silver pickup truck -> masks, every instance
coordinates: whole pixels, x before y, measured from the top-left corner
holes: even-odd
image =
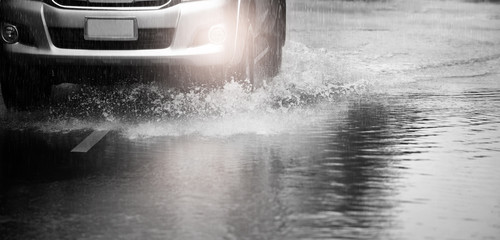
[[[113,69],[148,68],[164,71],[180,68],[195,69],[204,76],[212,76],[205,73],[220,73],[225,80],[229,75],[233,78],[244,79],[257,86],[257,79],[274,76],[280,71],[282,48],[285,42],[286,28],[286,0],[0,0],[1,49],[1,86],[5,104],[9,108],[23,108],[45,100],[50,96],[52,85],[63,82],[77,82],[82,78],[76,77],[77,73],[90,75],[105,70]],[[92,84],[100,84],[98,77]]]

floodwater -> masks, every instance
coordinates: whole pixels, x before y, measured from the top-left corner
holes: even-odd
[[[163,91],[153,84],[96,88],[58,86],[60,93],[74,87],[75,93],[45,109],[14,113],[0,110],[0,235],[3,239],[498,239],[500,235],[500,69],[500,5],[486,2],[440,1],[387,1],[375,2],[309,1],[289,0],[288,35],[282,73],[264,88],[251,92],[235,82],[216,90],[194,89],[190,92]],[[94,130],[110,130],[105,138],[86,153],[70,153],[72,149]]]

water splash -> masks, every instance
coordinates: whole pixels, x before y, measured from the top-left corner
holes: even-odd
[[[252,91],[244,84],[232,81],[219,88],[208,88],[198,87],[182,91],[175,89],[164,89],[159,83],[137,84],[130,86],[82,87],[63,101],[58,101],[49,108],[50,120],[37,126],[46,131],[62,131],[78,128],[120,129],[130,137],[138,137],[199,134],[204,135],[228,135],[254,133],[259,134],[270,134],[283,132],[314,121],[314,105],[335,103],[346,97],[356,96],[368,92],[372,84],[366,80],[354,77],[340,63],[339,59],[324,49],[312,49],[300,43],[288,42],[284,50],[284,61],[281,74],[259,89]]]

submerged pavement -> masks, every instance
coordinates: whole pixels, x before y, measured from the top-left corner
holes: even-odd
[[[62,88],[50,107],[25,112],[0,112],[0,236],[4,239],[375,239],[496,239],[500,234],[500,195],[498,191],[500,162],[500,4],[456,1],[386,1],[378,2],[306,1],[292,0],[288,2],[288,35],[282,73],[265,88],[252,93],[235,83],[229,83],[220,90],[196,89],[187,93],[160,90],[155,84],[81,89],[66,97]],[[87,151],[71,152],[90,136],[90,144],[78,149]]]

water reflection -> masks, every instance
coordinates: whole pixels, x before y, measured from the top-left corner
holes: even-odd
[[[37,238],[76,238],[219,239],[313,239],[317,238],[350,239],[391,239],[453,236],[460,239],[478,236],[491,237],[499,234],[498,217],[500,195],[496,189],[500,180],[497,174],[499,150],[497,146],[500,126],[498,115],[500,91],[494,91],[490,90],[452,91],[441,93],[415,94],[411,92],[367,96],[327,105],[314,106],[318,121],[307,127],[276,135],[243,134],[220,137],[187,136],[128,139],[118,132],[112,133],[87,155],[70,154],[69,150],[89,132],[84,131],[62,134],[50,134],[27,130],[0,130],[0,145],[2,182],[3,188],[0,200],[0,234],[14,239]],[[482,231],[451,231],[456,228]]]
[[[354,102],[348,105],[348,110],[340,115],[332,115],[324,124],[311,129],[314,134],[303,140],[319,149],[314,154],[301,160],[299,165],[291,168],[287,175],[287,183],[293,191],[296,198],[300,199],[294,207],[294,214],[295,224],[293,234],[294,238],[306,238],[312,235],[318,238],[344,238],[371,239],[384,238],[384,229],[392,224],[391,211],[395,204],[390,198],[394,193],[394,188],[391,184],[396,173],[391,169],[392,141],[387,141],[388,123],[388,111],[386,106],[375,102]]]

